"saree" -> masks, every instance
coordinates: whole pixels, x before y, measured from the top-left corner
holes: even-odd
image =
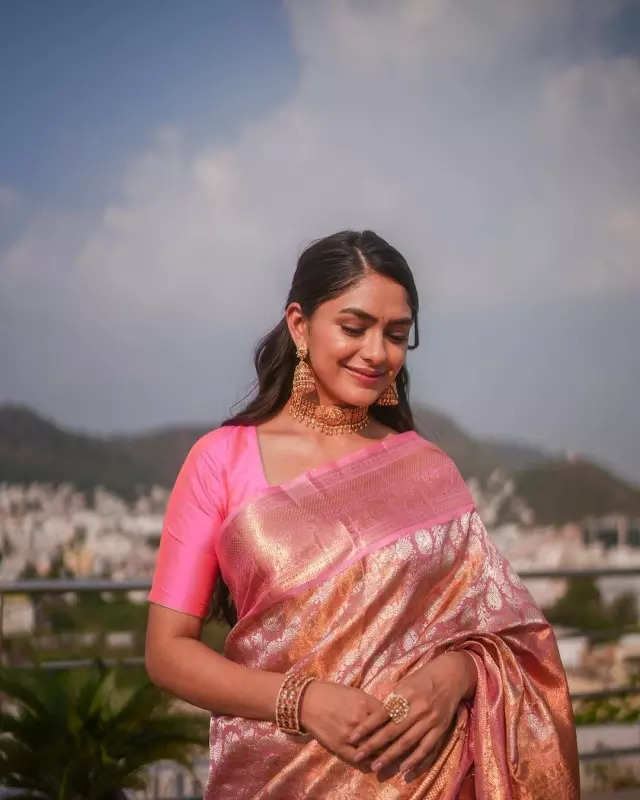
[[[464,649],[471,655],[478,675],[474,699],[461,703],[436,757],[410,781],[397,772],[386,778],[340,760],[310,735],[294,736],[281,732],[273,722],[212,713],[210,724],[210,766],[204,800],[284,800],[304,798],[411,800],[461,798],[511,800],[579,797],[579,777],[575,730],[567,684],[553,630],[514,571],[489,538],[464,481],[451,459],[440,449],[411,430],[276,486],[248,501],[226,519],[217,547],[221,571],[236,607],[238,620],[225,639],[224,656],[246,666],[284,673],[291,668],[363,690],[382,701],[399,680],[446,651]]]

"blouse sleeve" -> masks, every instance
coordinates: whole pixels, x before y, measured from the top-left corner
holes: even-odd
[[[224,484],[220,470],[213,461],[210,453],[205,452],[206,437],[202,437],[191,448],[181,468],[169,497],[148,601],[203,618],[208,612],[209,604],[219,569],[214,543],[225,516],[225,503]]]

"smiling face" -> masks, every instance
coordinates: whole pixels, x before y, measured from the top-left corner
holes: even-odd
[[[290,332],[296,345],[306,343],[309,352],[308,359],[315,375],[319,403],[346,406],[367,406],[372,404],[395,378],[405,361],[411,322],[411,310],[405,288],[401,284],[368,269],[360,281],[337,297],[320,304],[308,320],[303,316],[299,303],[291,303],[287,308],[286,317]]]

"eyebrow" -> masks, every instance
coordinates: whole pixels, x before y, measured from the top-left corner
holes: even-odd
[[[350,313],[370,322],[377,322],[377,318],[361,309],[353,307],[347,307],[340,310],[338,313]],[[389,321],[390,324],[412,324],[413,321],[412,317],[404,317],[402,318],[397,318]]]

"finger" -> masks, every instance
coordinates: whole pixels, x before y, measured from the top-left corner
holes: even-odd
[[[410,749],[423,740],[426,732],[426,726],[424,722],[420,722],[415,724],[393,742],[390,746],[385,749],[383,753],[376,757],[371,766],[376,772],[382,769],[397,759],[401,758]]]
[[[355,748],[348,745],[343,745],[339,750],[335,752],[341,759],[352,766],[354,766],[360,770],[365,772],[371,770],[371,759],[366,759],[358,761],[355,757]]]
[[[404,721],[399,724],[389,720],[386,724],[358,745],[355,759],[360,760],[367,757],[373,753],[377,752],[392,742],[405,732],[415,722]]]
[[[354,728],[347,740],[349,744],[354,745],[362,739],[375,731],[389,721],[389,714],[383,706],[382,708],[369,714],[365,719]]]
[[[444,735],[440,727],[430,729],[407,758],[402,761],[399,767],[400,772],[409,771],[418,765],[430,756],[433,762],[440,749]]]

